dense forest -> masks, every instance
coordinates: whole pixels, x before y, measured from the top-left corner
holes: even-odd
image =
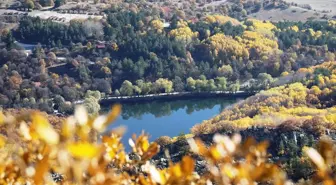
[[[87,95],[86,90],[99,91],[100,95],[95,94],[96,98],[86,101],[88,107],[95,112],[99,109],[97,102],[100,98],[110,96],[125,96],[190,91],[195,92],[218,91],[226,91],[235,92],[239,90],[252,91],[257,91],[270,88],[276,79],[292,73],[303,67],[308,67],[335,59],[336,39],[336,21],[281,22],[274,23],[250,19],[241,21],[222,15],[208,15],[195,22],[185,20],[177,15],[172,16],[168,25],[162,21],[160,12],[150,10],[129,11],[116,7],[107,11],[107,20],[72,20],[69,25],[54,22],[37,18],[26,17],[21,19],[18,29],[12,32],[3,31],[1,39],[7,46],[1,50],[0,60],[1,68],[1,75],[0,104],[6,107],[24,107],[37,108],[49,112],[56,110],[63,113],[69,113],[73,111],[73,103],[91,96]],[[28,57],[23,51],[15,44],[15,40],[30,43],[39,43]]]

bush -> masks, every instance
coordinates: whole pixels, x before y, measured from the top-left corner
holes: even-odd
[[[172,143],[172,138],[171,138],[168,136],[162,136],[158,138],[155,142],[161,146],[162,147],[163,147]]]

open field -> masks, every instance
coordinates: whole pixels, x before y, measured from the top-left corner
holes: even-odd
[[[82,19],[95,18],[100,19],[104,16],[97,15],[81,14],[76,14],[60,13],[53,11],[38,11],[38,10],[30,12],[25,12],[13,10],[10,10],[0,9],[0,15],[8,15],[6,16],[15,15],[22,15],[27,14],[27,16],[35,17],[39,17],[42,19],[49,19],[55,22],[59,22],[66,23],[70,22],[70,20],[78,19]]]
[[[0,8],[4,8],[14,5],[16,2],[17,4],[17,1],[11,0],[0,0]]]
[[[313,9],[320,11],[329,11],[331,10],[334,15],[336,12],[336,0],[284,0],[291,3],[304,4],[309,4],[312,8]]]
[[[84,14],[69,14],[65,13],[63,14],[53,11],[35,11],[31,12],[27,15],[34,17],[39,17],[43,19],[47,19],[53,17],[55,17],[59,19],[66,20],[63,22],[69,22],[70,20],[77,19],[87,19],[91,17],[92,18],[96,18],[100,19],[103,17],[101,16],[92,15]]]
[[[329,18],[333,17],[332,16],[324,13],[315,11],[293,6],[292,6],[284,10],[280,9],[278,9],[262,10],[256,13],[249,15],[249,17],[258,19],[263,20],[278,21],[282,21],[286,20],[291,21],[305,21],[309,19],[320,20],[321,20],[324,15],[325,15]]]

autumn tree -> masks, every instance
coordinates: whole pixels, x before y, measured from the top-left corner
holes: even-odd
[[[249,52],[241,42],[237,41],[231,37],[226,36],[223,34],[219,33],[209,38],[209,43],[212,50],[214,56],[218,62],[222,61],[222,62],[234,59],[238,59],[241,58],[241,59],[250,57],[249,56]]]

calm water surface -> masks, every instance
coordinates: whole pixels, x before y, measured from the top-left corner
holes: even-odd
[[[123,104],[122,113],[114,124],[110,125],[109,130],[122,125],[127,126],[127,131],[123,139],[123,143],[126,145],[129,137],[130,139],[133,133],[139,135],[143,130],[150,135],[151,142],[161,136],[168,136],[172,137],[177,136],[182,133],[190,133],[190,129],[191,127],[220,113],[224,109],[241,100],[237,98],[227,99],[229,98],[205,98],[203,99],[175,100],[173,101],[159,101],[136,103],[129,103]]]

